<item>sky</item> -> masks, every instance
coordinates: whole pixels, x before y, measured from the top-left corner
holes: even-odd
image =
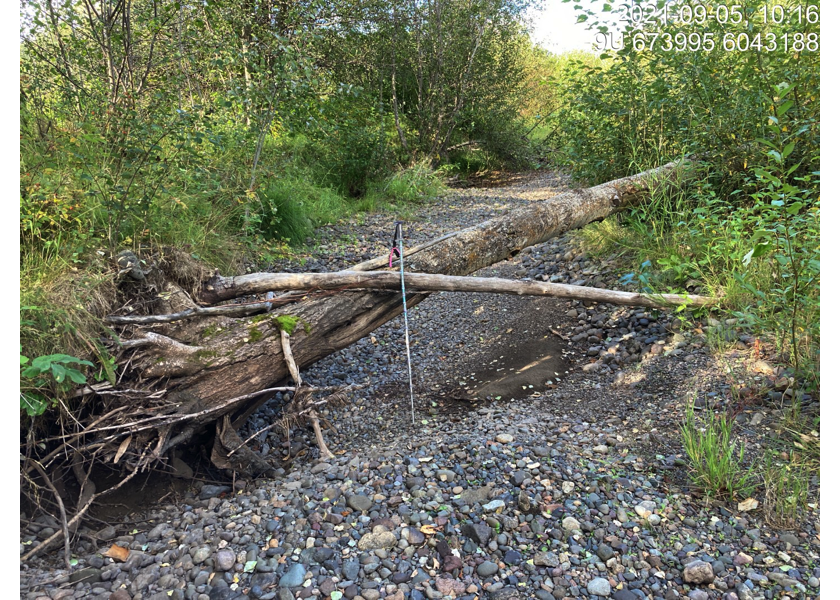
[[[530,10],[533,22],[533,28],[532,39],[540,46],[556,54],[571,50],[590,50],[595,39],[595,32],[587,31],[588,23],[577,23],[577,16],[572,3],[565,3],[560,0],[545,0],[541,11]]]

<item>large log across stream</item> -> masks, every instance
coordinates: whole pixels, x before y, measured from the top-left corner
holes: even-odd
[[[157,458],[214,422],[219,440],[229,439],[213,456],[219,466],[229,465],[231,453],[220,453],[237,441],[236,431],[250,414],[275,393],[278,385],[289,378],[289,359],[302,368],[354,342],[401,313],[402,295],[391,291],[399,285],[398,273],[365,273],[387,267],[387,256],[356,265],[352,270],[329,274],[258,274],[226,278],[215,275],[189,293],[171,281],[154,313],[176,317],[139,317],[135,314],[114,315],[110,323],[121,325],[124,353],[119,359],[130,366],[131,388],[148,390],[155,403],[167,407],[156,414],[134,410],[119,413],[86,429],[113,447],[111,457],[124,448],[127,436],[134,436],[129,446],[149,448],[148,461]],[[707,304],[712,300],[699,297],[651,298],[643,295],[559,285],[462,277],[515,255],[525,248],[605,217],[647,198],[654,187],[676,185],[690,175],[690,163],[669,163],[661,168],[586,189],[568,191],[405,251],[408,307],[418,304],[433,290],[455,290],[552,295],[648,306],[678,303]],[[265,303],[213,306],[232,299],[285,289],[305,290],[278,295]],[[261,469],[239,464],[240,471],[256,473]],[[285,335],[289,343],[290,352],[283,352]]]

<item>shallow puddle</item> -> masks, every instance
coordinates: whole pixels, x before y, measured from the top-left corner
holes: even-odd
[[[479,405],[492,401],[507,401],[529,397],[537,397],[546,390],[555,387],[558,382],[567,375],[571,364],[558,342],[547,338],[539,340],[528,340],[516,346],[508,346],[499,355],[488,355],[483,369],[463,376],[458,382],[458,387],[442,392],[438,395],[444,402],[444,413],[459,409],[464,410],[472,410]]]

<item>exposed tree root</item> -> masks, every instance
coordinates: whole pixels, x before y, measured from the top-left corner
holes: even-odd
[[[142,465],[146,465],[145,458],[148,447],[138,458],[136,465],[129,475],[125,477],[118,483],[110,488],[96,493],[89,497],[83,506],[78,510],[74,516],[67,524],[68,529],[77,525],[85,514],[96,500],[104,495],[115,491],[121,487],[135,476],[139,471]],[[21,561],[25,561],[36,555],[47,548],[65,532],[63,528],[62,531],[58,531],[32,549],[21,557]]]

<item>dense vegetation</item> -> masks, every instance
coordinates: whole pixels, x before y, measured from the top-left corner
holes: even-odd
[[[690,280],[700,281],[709,292],[726,294],[728,306],[747,328],[774,333],[781,352],[811,381],[818,379],[819,315],[819,10],[801,14],[788,2],[785,22],[776,25],[762,2],[743,2],[737,12],[707,16],[691,3],[671,3],[668,23],[648,23],[624,21],[624,48],[600,55],[581,54],[564,57],[553,79],[563,107],[558,111],[551,140],[561,158],[578,179],[594,183],[641,171],[685,155],[693,158],[705,174],[678,195],[657,199],[633,212],[620,228],[614,220],[598,230],[636,252],[641,278],[661,286],[683,286]],[[582,11],[581,18],[604,30],[617,12]],[[777,51],[768,51],[769,40],[777,40]],[[785,35],[790,46],[786,53],[780,46]],[[757,36],[763,36],[764,49],[756,47]]]
[[[595,1],[579,8],[579,20],[590,22],[606,47],[624,45],[599,54],[579,53],[560,57],[552,79],[560,101],[549,140],[562,163],[581,181],[597,183],[650,168],[681,157],[690,157],[702,174],[675,193],[659,197],[627,214],[583,231],[590,243],[612,253],[618,244],[634,264],[625,281],[654,291],[682,290],[692,285],[723,297],[724,315],[774,348],[774,357],[790,366],[793,392],[783,430],[797,460],[778,462],[779,448],[769,448],[764,464],[743,471],[743,448],[737,453],[729,416],[702,415],[696,420],[691,406],[682,435],[695,482],[710,494],[745,494],[756,485],[760,466],[767,498],[779,499],[772,509],[778,522],[791,523],[808,490],[806,472],[819,469],[819,444],[809,432],[818,427],[819,417],[804,417],[798,400],[806,392],[819,394],[820,240],[820,114],[819,5],[803,6],[790,2],[768,3],[746,0],[737,5],[714,7],[692,2],[668,2],[668,20],[664,16],[665,2],[640,3],[634,9]],[[710,330],[710,341],[724,349],[731,340],[722,328]]]

